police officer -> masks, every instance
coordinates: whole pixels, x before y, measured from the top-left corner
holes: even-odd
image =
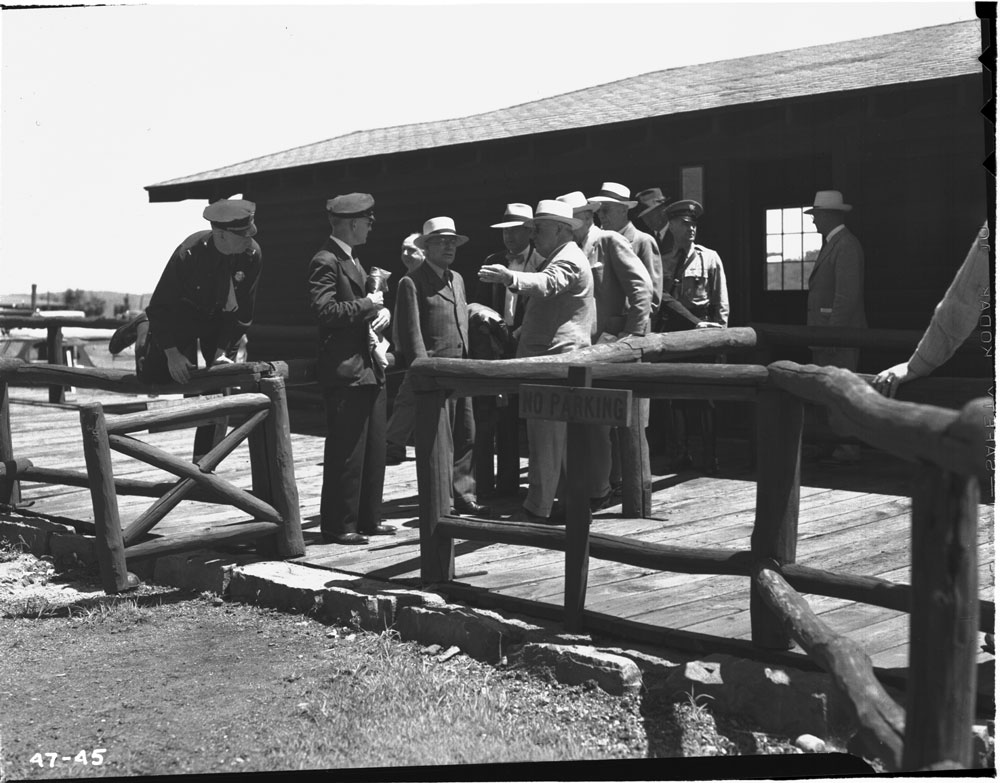
[[[693,200],[681,200],[666,206],[668,229],[674,240],[674,252],[664,260],[665,289],[697,320],[693,325],[689,320],[669,314],[664,323],[664,332],[695,328],[718,328],[727,326],[729,310],[728,293],[723,264],[717,252],[695,242],[698,221],[704,211],[701,204]],[[715,436],[714,403],[710,399],[706,403],[694,402],[678,403],[674,405],[674,442],[682,448],[674,468],[685,469],[694,465],[689,451],[687,419],[697,413],[700,420],[705,444],[705,470],[714,474],[718,469],[714,445]]]

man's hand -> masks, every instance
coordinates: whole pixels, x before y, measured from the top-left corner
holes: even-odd
[[[881,372],[872,380],[872,386],[880,393],[889,398],[895,397],[899,385],[912,380],[919,376],[911,372],[907,362],[903,362]]]
[[[367,298],[373,302],[376,307],[382,307],[384,300],[384,295],[382,291],[377,291],[367,295]]]
[[[479,280],[489,283],[499,283],[508,288],[514,281],[514,275],[512,271],[502,264],[491,264],[482,266],[478,273]]]
[[[720,324],[709,321],[701,321],[697,323],[695,328],[701,329],[710,328],[725,328]]]
[[[389,324],[391,319],[388,309],[383,307],[377,313],[371,324],[371,328],[376,332],[381,333]]]
[[[190,379],[190,371],[196,368],[189,361],[176,347],[168,348],[164,351],[167,361],[169,374],[176,383],[187,383]]]
[[[213,359],[209,368],[222,365],[233,364],[233,360],[226,356],[224,352],[220,351]]]

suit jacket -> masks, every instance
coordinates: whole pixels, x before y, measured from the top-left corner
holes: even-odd
[[[384,370],[373,362],[369,337],[369,326],[379,309],[367,296],[365,288],[365,275],[337,243],[329,237],[323,246],[310,261],[308,268],[308,282],[311,309],[318,325],[319,349],[317,372],[318,381],[323,386],[380,385],[384,383]]]
[[[819,254],[809,279],[807,303],[807,325],[867,327],[864,309],[863,283],[864,271],[864,255],[859,240],[845,227],[825,243]]]
[[[593,278],[596,313],[592,338],[596,340],[604,332],[614,335],[624,332],[633,335],[643,335],[649,332],[652,294],[652,284],[649,274],[624,237],[616,232],[607,231],[592,225],[581,247],[589,262]]]
[[[656,240],[649,234],[638,229],[629,220],[619,233],[627,240],[649,274],[652,285],[651,313],[655,314],[659,309],[663,296],[663,278],[662,261]]]
[[[475,301],[492,309],[503,316],[506,289],[502,284],[479,281],[476,290]],[[511,330],[517,329],[523,321],[526,300],[525,296],[519,296],[515,307],[514,320]],[[489,255],[484,261],[483,265],[499,264],[508,267],[509,263],[506,250]],[[527,264],[531,266],[533,259],[538,266],[544,261],[534,248],[533,244],[529,244],[529,250],[527,256]]]
[[[451,358],[468,358],[468,310],[463,279],[461,275],[450,271],[451,287],[425,262],[401,280],[397,292],[397,314],[399,318],[399,334],[402,351],[411,359],[432,357]]]
[[[580,247],[573,242],[569,242],[554,250],[537,272],[514,272],[513,289],[528,297],[517,352],[517,358],[562,353],[590,345],[595,313],[593,293],[593,278],[589,262]]]

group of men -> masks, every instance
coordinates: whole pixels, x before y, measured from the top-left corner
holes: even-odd
[[[397,285],[393,314],[355,255],[375,225],[374,197],[363,193],[342,194],[326,201],[331,234],[308,264],[307,286],[319,340],[317,377],[323,392],[327,428],[320,516],[323,541],[342,544],[365,544],[370,536],[393,535],[396,529],[383,523],[381,507],[386,464],[401,462],[412,427],[413,396],[406,375],[395,401],[393,422],[386,422],[386,356],[375,348],[390,325],[395,356],[403,364],[425,357],[470,358],[477,335],[487,335],[492,358],[545,356],[658,331],[726,327],[729,305],[724,266],[717,252],[695,242],[702,205],[690,199],[671,201],[656,187],[632,197],[628,187],[607,181],[593,197],[577,191],[531,205],[511,202],[494,228],[500,230],[505,249],[488,257],[478,272],[475,298],[469,301],[462,276],[451,271],[459,248],[468,241],[449,216],[434,217],[403,241],[402,258],[408,272]],[[113,353],[137,338],[137,373],[149,383],[187,382],[201,348],[207,367],[231,360],[252,319],[254,298],[262,264],[252,202],[227,198],[205,208],[212,229],[188,237],[171,256],[145,314],[121,328],[112,340]],[[487,516],[491,510],[478,503],[477,479],[492,478],[494,446],[517,449],[516,399],[448,399],[446,436],[453,462],[453,512]],[[858,242],[842,224],[849,207],[837,191],[820,191],[810,212],[826,240],[809,281],[809,324],[864,325],[861,286],[864,260]],[[522,514],[527,522],[563,523],[566,423],[531,419],[526,423],[529,455],[528,487]],[[594,426],[589,437],[591,508],[597,510],[609,504],[616,479],[616,432]],[[518,474],[497,475],[497,488],[509,492],[518,488]],[[629,211],[640,206],[647,234],[629,220]],[[825,362],[851,367],[852,356],[830,355]],[[476,438],[477,421],[489,438]]]

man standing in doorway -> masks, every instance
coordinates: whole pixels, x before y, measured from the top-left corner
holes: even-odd
[[[319,330],[318,381],[323,391],[327,423],[320,513],[323,542],[350,545],[368,544],[367,536],[396,534],[394,528],[380,524],[385,467],[385,369],[375,356],[370,331],[383,332],[391,320],[381,292],[366,293],[366,273],[354,254],[354,248],[364,244],[374,224],[374,199],[370,194],[353,193],[329,199],[326,206],[331,227],[331,235],[309,263],[308,280],[311,308]]]
[[[457,247],[468,242],[468,237],[457,234],[454,221],[449,217],[436,217],[425,222],[422,235],[415,239],[415,245],[425,253],[425,262],[401,280],[397,293],[397,311],[399,318],[399,334],[404,354],[415,359],[432,357],[445,358],[468,358],[468,310],[463,278],[450,270],[456,258]],[[475,479],[473,473],[473,451],[475,431],[471,397],[448,398],[445,404],[448,423],[446,429],[447,445],[453,456],[452,499],[454,512],[486,517],[491,510],[477,502]]]

